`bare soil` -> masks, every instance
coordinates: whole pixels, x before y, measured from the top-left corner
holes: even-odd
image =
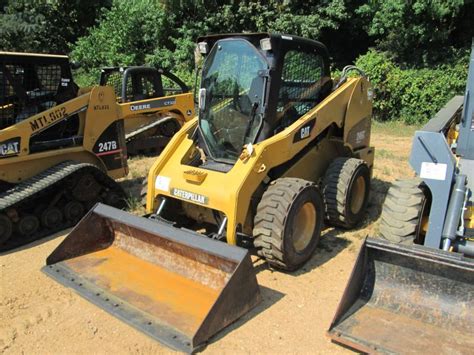
[[[368,235],[376,235],[381,206],[390,182],[396,178],[413,175],[407,163],[413,129],[399,127],[394,129],[378,125],[372,137],[372,143],[376,148],[376,157],[369,210],[360,228],[349,232],[338,229],[326,229],[318,249],[310,261],[299,272],[285,273],[270,270],[261,260],[253,259],[264,302],[238,321],[217,335],[203,351],[210,354],[265,353],[350,353],[351,351],[330,342],[326,334],[347,281],[362,241]],[[40,270],[49,254],[64,239],[67,231],[58,234],[14,251],[0,255],[0,352],[7,354],[32,353],[58,353],[141,354],[172,353],[172,351],[93,305],[79,296],[75,292],[60,285],[43,274]],[[142,180],[154,158],[135,158],[130,161],[131,175],[121,183],[138,197]],[[136,208],[137,203],[132,198],[131,205]]]

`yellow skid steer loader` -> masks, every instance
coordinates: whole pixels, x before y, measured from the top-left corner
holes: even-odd
[[[155,155],[159,154],[169,141],[172,136],[180,129],[183,124],[194,116],[194,109],[191,102],[189,107],[183,108],[176,105],[175,95],[188,93],[189,89],[186,84],[173,74],[163,69],[143,66],[136,66],[132,67],[109,67],[101,69],[100,86],[113,86],[119,104],[123,104],[136,101],[141,101],[154,98],[170,98],[161,108],[152,112],[147,111],[143,112],[139,105],[135,105],[133,109],[136,114],[128,116],[124,121],[125,136],[128,155],[131,156],[140,154]]]
[[[323,223],[350,229],[364,218],[368,197],[374,151],[370,144],[372,97],[371,86],[361,71],[354,67],[347,67],[337,84],[331,80],[327,48],[319,42],[293,36],[258,33],[208,36],[198,39],[199,52],[205,57],[199,94],[199,117],[190,121],[175,135],[151,168],[148,177],[147,207],[148,219],[135,217],[110,207],[98,205],[83,219],[48,259],[44,271],[60,282],[75,288],[79,293],[164,343],[185,351],[193,351],[221,329],[235,320],[257,304],[260,298],[253,269],[246,248],[254,250],[272,266],[284,270],[295,270],[311,257],[318,244]],[[350,70],[358,71],[359,77],[347,77]]]

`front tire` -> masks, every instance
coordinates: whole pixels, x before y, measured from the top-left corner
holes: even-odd
[[[426,190],[419,179],[413,179],[409,180],[401,180],[395,181],[389,189],[382,210],[380,226],[380,232],[382,239],[399,244],[412,245],[413,243],[422,244],[426,233],[430,206],[430,200],[427,196]]]
[[[319,241],[323,219],[323,199],[318,187],[313,183],[302,179],[292,178],[281,178],[274,181],[265,192],[257,208],[254,224],[253,234],[255,238],[254,244],[258,251],[258,255],[262,256],[271,266],[288,271],[296,270],[311,257]]]

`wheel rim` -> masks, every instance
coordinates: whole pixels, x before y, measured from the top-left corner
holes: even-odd
[[[65,215],[68,220],[76,221],[82,217],[84,213],[84,208],[82,204],[80,202],[76,201],[71,201],[66,204],[66,205],[64,209]]]
[[[9,239],[11,236],[13,231],[13,227],[11,222],[9,218],[3,215],[0,215],[0,243],[2,243]]]
[[[360,211],[363,205],[365,199],[366,189],[366,185],[365,180],[363,176],[360,176],[354,181],[351,194],[350,207],[352,214],[358,214]]]
[[[428,230],[429,219],[429,215],[431,204],[429,200],[425,197],[423,201],[418,219],[418,222],[415,234],[414,244],[424,244],[425,237]]]
[[[41,218],[42,224],[46,227],[51,228],[56,227],[61,223],[62,219],[62,215],[61,211],[57,208],[56,207],[52,207],[45,210],[42,214]]]
[[[39,222],[38,218],[32,215],[28,215],[21,218],[18,224],[18,229],[21,235],[27,236],[32,234],[37,230],[39,226]]]
[[[309,244],[313,236],[316,227],[316,223],[317,213],[314,205],[310,202],[306,202],[300,209],[297,213],[293,221],[292,235],[293,245],[296,251],[299,252],[303,251]]]

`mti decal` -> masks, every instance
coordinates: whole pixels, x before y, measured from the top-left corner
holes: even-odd
[[[32,132],[36,132],[59,120],[60,120],[68,115],[67,111],[65,107],[61,107],[46,115],[46,114],[30,122],[30,125]]]

